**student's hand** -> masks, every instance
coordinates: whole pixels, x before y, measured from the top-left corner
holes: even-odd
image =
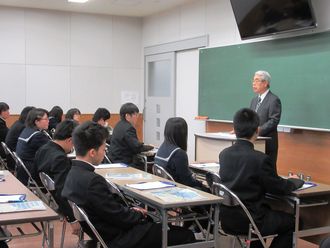
[[[78,237],[81,227],[78,221],[76,221],[71,223],[70,224],[71,230],[73,235],[77,235]]]
[[[146,210],[142,208],[137,207],[133,207],[130,209],[133,209],[135,211],[140,212],[143,216],[145,219],[147,216],[147,210]]]
[[[231,131],[228,132],[231,134],[235,134],[235,132],[233,128]]]

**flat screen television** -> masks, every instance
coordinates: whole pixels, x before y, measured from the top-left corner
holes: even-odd
[[[231,3],[235,17],[242,40],[286,32],[312,28],[316,27],[317,24],[311,4],[310,0],[231,0]]]

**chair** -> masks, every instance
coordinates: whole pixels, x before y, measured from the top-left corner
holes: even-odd
[[[207,172],[205,176],[206,180],[207,183],[210,189],[212,194],[214,194],[216,193],[212,191],[213,188],[212,187],[213,183],[220,183],[221,181],[220,176],[217,174],[213,172]]]
[[[12,174],[16,175],[17,169],[17,161],[16,161],[12,151],[9,148],[6,144],[7,143],[1,142],[1,144],[5,153],[7,157],[7,165],[9,161],[9,156],[12,159],[15,164],[15,166],[14,173]],[[12,169],[8,167],[8,165],[5,166],[5,167],[7,170],[12,171]]]
[[[80,222],[86,222],[98,241],[97,246],[97,248],[103,247],[104,248],[108,248],[108,247],[94,226],[89,219],[87,215],[83,209],[78,206],[77,205],[77,204],[69,200],[68,201],[71,206],[72,207],[75,218]],[[84,244],[81,246],[85,246]],[[84,240],[80,241],[83,242],[83,241]]]
[[[118,195],[123,202],[124,202],[127,207],[130,207],[131,205],[131,203],[130,205],[126,198],[121,191],[117,186],[116,184],[111,181],[112,180],[107,179],[108,184],[110,191],[114,194]]]
[[[162,167],[157,164],[154,164],[152,168],[152,170],[153,174],[166,179],[173,181],[175,181],[171,175]]]
[[[223,198],[221,204],[230,207],[239,207],[243,210],[247,217],[249,221],[249,228],[247,234],[245,235],[231,233],[227,233],[222,230],[220,231],[229,236],[234,236],[239,242],[242,248],[249,248],[252,241],[259,240],[264,248],[268,247],[265,240],[269,238],[273,238],[277,236],[277,234],[262,236],[249,211],[243,203],[238,197],[238,196],[225,186],[225,185],[218,183],[214,182],[212,185],[212,192],[215,192],[216,195]]]
[[[112,163],[107,154],[108,154],[110,147],[110,145],[106,143],[106,148],[105,152],[104,159],[106,162],[111,164]]]
[[[47,192],[48,200],[48,206],[50,206],[54,211],[58,212],[59,206],[56,201],[51,192],[55,191],[55,184],[52,178],[44,172],[40,172],[39,175],[41,181]],[[65,233],[66,229],[66,223],[65,218],[64,216],[60,214],[61,216],[61,220],[63,221],[62,230],[60,247],[63,248],[64,244]]]
[[[22,167],[25,172],[28,176],[28,182],[27,187],[43,201],[46,203],[48,202],[48,197],[44,194],[39,186],[33,178],[30,172],[27,168],[23,162],[18,156],[15,151],[14,153],[13,151],[14,160],[17,161],[17,166],[18,166]]]

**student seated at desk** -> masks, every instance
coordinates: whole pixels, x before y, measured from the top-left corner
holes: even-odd
[[[81,113],[79,109],[75,108],[70,108],[72,109],[69,109],[65,115],[65,119],[70,119],[75,121],[79,123],[80,123],[80,119]]]
[[[188,129],[186,121],[180,117],[174,117],[167,120],[164,131],[164,141],[159,148],[155,156],[155,163],[164,168],[173,177],[175,181],[188,186],[200,189],[207,191],[201,182],[194,178],[193,174],[189,168],[188,156],[186,152],[187,150],[187,141]]]
[[[74,146],[76,150],[77,160],[73,160],[73,165],[68,175],[62,192],[62,196],[69,200],[74,202],[79,206],[85,210],[90,220],[105,241],[110,247],[131,248],[154,248],[161,247],[162,235],[162,225],[151,222],[147,217],[147,213],[145,209],[137,208],[131,208],[124,206],[122,202],[115,198],[109,189],[105,178],[94,172],[95,168],[103,159],[106,145],[105,141],[108,136],[108,132],[106,128],[94,122],[85,122],[74,130],[73,137]],[[168,244],[173,245],[189,243],[195,241],[194,236],[192,232],[181,227],[171,227],[168,231]],[[81,223],[83,229],[89,233],[84,223]]]
[[[50,110],[49,115],[49,121],[48,132],[53,138],[54,133],[56,129],[56,127],[62,120],[63,113],[63,109],[59,106],[55,106]]]
[[[0,142],[5,142],[5,139],[7,134],[9,130],[6,124],[6,120],[9,116],[10,115],[9,110],[9,106],[8,104],[4,102],[0,102]],[[7,157],[6,156],[5,152],[0,144],[0,156],[3,158]]]
[[[49,122],[48,115],[48,111],[44,109],[40,108],[36,108],[31,110],[28,114],[26,121],[26,126],[20,135],[18,139],[16,150],[17,155],[23,162],[31,174],[31,175],[35,180],[37,177],[36,172],[33,164],[35,155],[37,151],[40,147],[48,142],[51,138],[47,132]],[[27,185],[28,180],[28,176],[23,168],[19,167],[18,166],[17,177],[24,185]]]
[[[137,123],[139,110],[135,104],[131,103],[126,103],[121,106],[120,111],[120,116],[121,120],[118,122],[113,130],[111,141],[109,154],[110,156],[110,160],[114,163],[124,163],[130,165],[139,169],[144,169],[144,163],[138,159],[136,155],[142,152],[152,150],[154,146],[146,145],[138,140],[135,127],[136,123]]]
[[[271,248],[283,248],[292,247],[292,237],[295,223],[293,215],[284,212],[272,210],[266,203],[265,198],[266,193],[281,195],[287,194],[303,185],[304,181],[294,178],[284,179],[278,176],[273,166],[269,156],[259,151],[254,150],[253,142],[256,140],[258,132],[259,118],[256,112],[250,109],[245,108],[238,111],[234,117],[234,129],[238,140],[234,145],[223,150],[219,156],[219,161],[221,168],[219,172],[222,183],[235,193],[248,209],[257,225],[262,235],[278,234],[272,242]],[[241,209],[234,207],[227,207],[221,204],[220,209],[220,218],[222,227],[226,232],[240,234],[246,234],[248,230],[248,221]],[[263,247],[259,241],[253,241],[250,247]]]
[[[109,132],[109,138],[107,139],[107,143],[110,144],[110,141],[112,133],[112,127],[108,125],[108,120],[110,120],[111,115],[109,110],[108,110],[105,108],[98,108],[95,112],[92,119],[95,122],[107,128]]]
[[[27,116],[30,111],[36,107],[28,106],[21,111],[19,119],[13,124],[9,130],[8,134],[7,134],[5,142],[9,149],[13,152],[15,152],[18,139],[21,133],[25,127],[25,123]],[[7,156],[7,165],[10,170],[14,171],[15,167],[15,162],[9,153]]]
[[[40,172],[43,172],[50,176],[55,182],[55,190],[51,192],[56,202],[59,206],[59,212],[62,213],[70,224],[73,234],[78,234],[80,229],[79,223],[75,220],[72,209],[68,202],[61,195],[66,177],[72,166],[71,159],[66,156],[73,148],[72,135],[73,130],[78,126],[77,122],[70,120],[65,120],[57,125],[56,130],[54,134],[54,140],[50,140],[37,151],[34,162],[34,165],[38,176]],[[40,179],[36,182],[41,185]]]

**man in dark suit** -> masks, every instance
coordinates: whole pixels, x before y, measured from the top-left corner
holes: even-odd
[[[280,121],[281,115],[281,103],[280,99],[269,90],[270,86],[271,77],[269,73],[265,71],[257,71],[254,76],[253,81],[253,91],[258,95],[252,99],[250,106],[251,109],[257,111],[260,121],[259,136],[269,137],[272,139],[266,140],[265,153],[270,156],[276,170],[277,155],[278,153],[278,138],[277,127]]]
[[[0,142],[5,142],[5,139],[7,134],[9,130],[6,124],[6,120],[9,116],[10,115],[9,111],[9,107],[7,103],[3,102],[0,102]],[[0,144],[0,156],[3,158],[7,157],[6,156],[5,152]]]
[[[287,213],[273,210],[266,204],[265,197],[266,192],[279,195],[287,194],[303,185],[303,181],[294,176],[294,178],[284,179],[278,176],[273,167],[269,156],[259,151],[254,150],[254,142],[258,135],[259,118],[256,112],[250,109],[246,108],[238,111],[234,117],[234,130],[238,140],[234,145],[223,150],[219,156],[219,162],[221,166],[219,173],[220,174],[221,182],[236,194],[249,210],[262,235],[279,234],[273,241],[271,247],[276,248],[292,247],[292,235],[294,228],[294,216]],[[223,229],[231,233],[246,234],[248,229],[248,221],[243,212],[236,207],[227,207],[221,204],[220,211],[220,218]],[[251,247],[262,247],[260,242],[252,242]]]
[[[57,125],[56,130],[54,134],[54,140],[50,140],[37,151],[34,161],[34,165],[38,175],[40,172],[44,172],[48,175],[54,180],[55,184],[55,190],[51,193],[59,206],[59,211],[65,216],[67,220],[70,224],[73,234],[78,234],[80,229],[79,223],[75,220],[72,209],[68,202],[61,195],[66,177],[72,165],[71,160],[67,157],[67,153],[71,151],[73,147],[72,138],[72,133],[74,129],[78,124],[74,121],[70,120],[65,120]],[[40,179],[37,184],[41,185]]]
[[[120,115],[121,119],[116,125],[112,133],[110,148],[110,160],[113,162],[122,162],[137,168],[142,169],[144,165],[136,157],[136,155],[144,151],[147,151],[153,149],[153,146],[149,145],[145,145],[139,141],[137,136],[135,126],[137,122],[138,118],[139,109],[135,104],[131,103],[126,103],[122,105],[120,111]]]
[[[77,160],[73,160],[73,165],[68,175],[62,192],[62,196],[74,202],[85,210],[92,223],[105,241],[110,247],[127,248],[154,248],[161,247],[161,224],[157,224],[152,222],[148,219],[146,210],[141,208],[130,208],[125,206],[109,190],[106,179],[94,172],[95,168],[103,159],[105,153],[106,141],[109,134],[106,128],[94,122],[85,122],[75,129],[73,136],[73,141],[76,152]],[[187,243],[195,241],[192,231],[179,227],[170,227],[168,234],[168,241],[169,245],[174,245]],[[85,225],[81,223],[84,230],[88,232]]]

